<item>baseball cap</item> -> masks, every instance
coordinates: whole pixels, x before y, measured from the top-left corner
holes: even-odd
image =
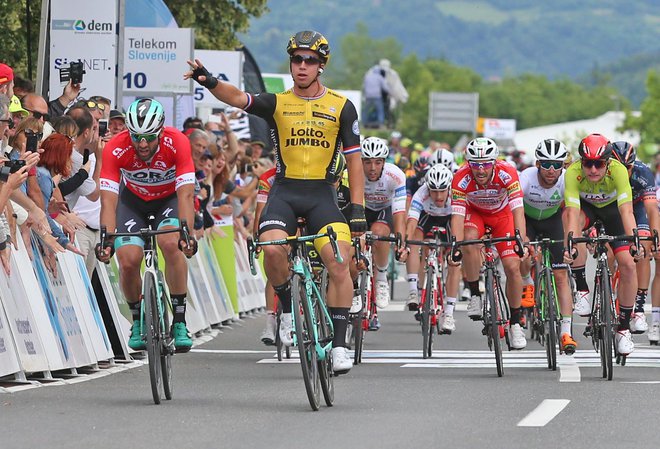
[[[253,146],[255,144],[259,145],[263,148],[267,147],[266,146],[264,142],[260,140],[254,140],[250,142]]]
[[[401,147],[407,148],[413,144],[413,142],[412,140],[408,138],[403,138],[400,143]]]
[[[125,116],[121,111],[114,109],[110,111],[109,115],[109,119],[120,118],[124,120],[125,120]]]
[[[4,84],[13,80],[14,76],[12,68],[5,64],[4,63],[0,63],[0,84]]]
[[[18,97],[14,95],[11,99],[10,101],[9,108],[9,112],[12,113],[20,112],[24,117],[26,117],[30,115],[30,113],[22,107],[21,103]]]

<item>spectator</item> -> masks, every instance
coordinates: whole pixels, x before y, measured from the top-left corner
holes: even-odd
[[[11,99],[9,107],[9,112],[11,115],[14,124],[14,128],[16,128],[22,119],[23,119],[31,114],[22,107],[19,99],[15,94]]]
[[[64,115],[67,108],[79,97],[81,90],[81,84],[73,84],[71,79],[64,88],[62,95],[56,99],[51,101],[47,104],[48,114],[53,118]],[[24,107],[29,110],[25,103],[23,103]]]
[[[388,123],[395,124],[395,118],[393,114],[399,103],[405,103],[408,101],[409,95],[398,74],[395,70],[391,68],[391,62],[386,59],[381,59],[379,65],[384,75],[384,76],[388,90],[387,100],[384,100],[385,116]]]
[[[108,98],[101,96],[91,96],[88,101],[88,108],[90,108],[90,113],[94,106],[90,106],[89,102],[93,102],[96,103],[96,107],[101,113],[101,117],[95,117],[99,120],[104,119],[108,119],[111,108],[111,102]]]
[[[184,132],[192,128],[203,130],[204,130],[204,127],[201,119],[197,117],[189,117],[184,121],[183,126],[183,130]]]
[[[125,115],[121,111],[117,110],[110,110],[109,117],[108,130],[112,137],[113,137],[126,129],[125,120]]]
[[[258,160],[262,157],[264,153],[265,145],[263,141],[259,140],[254,140],[250,142],[251,152],[251,159],[253,162]]]
[[[188,129],[193,129],[188,137],[190,142],[192,158],[195,166],[195,171],[201,171],[203,167],[202,166],[202,157],[208,150],[210,144],[210,140],[209,136],[206,131],[202,129],[192,128]]]
[[[18,126],[14,129],[15,132],[9,140],[10,152],[10,160],[26,159],[26,154],[27,134],[36,135],[39,143],[42,139],[44,126],[43,122],[33,117],[27,117],[20,122]],[[22,189],[35,203],[39,208],[43,209],[48,205],[43,203],[43,199],[36,177],[36,169],[32,169],[28,174],[28,178]]]
[[[383,94],[389,94],[389,90],[386,84],[383,70],[377,65],[368,70],[363,81],[363,93],[365,101],[363,116],[364,126],[367,128],[381,128],[384,124],[385,116],[383,98]]]
[[[35,91],[33,82],[27,79],[24,79],[20,77],[14,77],[14,94],[19,100],[29,93],[34,93]]]
[[[0,63],[0,94],[9,98],[13,95],[13,82],[14,78],[13,69],[6,64]]]
[[[78,127],[78,134],[74,141],[74,150],[72,154],[72,168],[71,173],[77,173],[83,165],[84,154],[86,149],[90,152],[89,160],[100,158],[100,152],[97,138],[93,131],[95,124],[95,119],[86,107],[76,106],[67,111],[67,115],[75,121]],[[65,176],[59,184],[59,187],[71,210],[74,208],[79,198],[83,195],[93,202],[99,198],[99,186],[100,164],[93,169],[92,177],[88,177],[80,184]]]
[[[48,104],[44,99],[44,98],[34,93],[30,93],[25,95],[21,101],[22,107],[30,113],[37,119],[43,121],[41,122],[50,121],[51,116],[49,112],[49,108]]]

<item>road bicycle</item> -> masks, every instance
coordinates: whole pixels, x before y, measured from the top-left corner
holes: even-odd
[[[498,258],[493,250],[496,243],[505,242],[515,242],[514,250],[519,257],[524,256],[522,238],[517,228],[514,236],[492,238],[489,231],[480,239],[457,241],[452,236],[450,257],[456,262],[460,261],[462,257],[460,247],[468,245],[483,245],[482,250],[483,261],[482,270],[485,281],[485,301],[482,301],[482,321],[484,326],[482,332],[487,338],[489,350],[494,351],[498,377],[502,377],[504,372],[502,349],[502,340],[505,340],[508,349],[511,350],[508,332],[508,326],[510,314],[509,307],[502,287],[498,265]]]
[[[183,241],[196,246],[197,242],[191,238],[186,221],[182,220],[179,228],[153,229],[155,217],[150,215],[147,220],[147,227],[134,232],[109,233],[104,225],[100,227],[100,243],[95,246],[97,254],[110,244],[111,248],[111,257],[114,252],[114,247],[110,242],[116,237],[140,237],[144,242],[143,252],[145,265],[142,280],[142,297],[140,314],[141,334],[142,339],[146,344],[150,381],[153,399],[156,404],[160,404],[162,393],[168,401],[172,399],[173,387],[171,356],[175,353],[174,339],[171,331],[170,314],[172,309],[166,286],[164,276],[158,265],[158,247],[155,236],[176,232],[180,233],[179,249],[182,249]]]
[[[315,411],[319,410],[321,391],[327,406],[332,406],[334,402],[334,387],[331,350],[334,333],[332,320],[324,300],[324,295],[315,281],[306,242],[325,237],[329,238],[337,262],[343,263],[338,247],[336,234],[330,225],[325,233],[305,236],[304,221],[299,221],[300,236],[292,236],[270,241],[254,241],[250,238],[247,242],[251,272],[256,275],[254,260],[257,247],[271,245],[288,245],[292,248],[288,256],[292,274],[291,280],[292,314],[294,333],[293,341],[298,351],[306,391],[311,408]]]
[[[441,240],[441,236],[446,236],[448,231],[443,227],[435,227],[430,230],[434,240],[407,240],[405,244],[428,248],[428,252],[425,261],[425,279],[420,300],[419,311],[423,340],[422,352],[424,359],[432,357],[434,331],[439,335],[444,333],[440,327],[440,317],[444,309],[444,285],[442,256],[443,248],[451,247],[451,243]]]

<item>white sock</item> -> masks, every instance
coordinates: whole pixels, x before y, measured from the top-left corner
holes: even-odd
[[[387,281],[387,266],[383,267],[381,267],[377,266],[376,280],[379,281]]]
[[[571,334],[571,329],[572,317],[568,316],[569,317],[562,317],[560,322],[561,324],[561,328],[560,333],[562,334],[566,333]]]
[[[418,288],[418,274],[409,274],[408,276],[409,290],[411,292],[417,292]]]
[[[523,286],[529,285],[533,285],[533,281],[531,275],[532,274],[529,274],[523,277],[522,276]]]
[[[660,323],[660,307],[652,307],[652,322],[655,323]]]
[[[450,297],[446,297],[444,303],[444,312],[446,315],[453,316],[454,306],[455,306],[456,298]]]

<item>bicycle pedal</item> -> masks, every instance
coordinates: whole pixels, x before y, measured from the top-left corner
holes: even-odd
[[[481,321],[482,319],[482,317],[480,316],[469,316],[469,318],[473,321]]]
[[[452,333],[452,331],[451,330],[447,330],[441,329],[439,333],[441,335],[451,335]]]
[[[485,325],[482,329],[482,335],[486,336],[490,335],[489,334],[488,330],[486,326]]]

